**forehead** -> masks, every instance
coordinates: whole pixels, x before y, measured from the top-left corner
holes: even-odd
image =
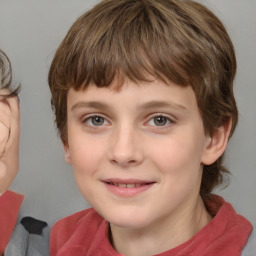
[[[68,109],[87,107],[103,109],[108,106],[117,107],[125,105],[133,107],[137,109],[145,108],[170,107],[174,109],[187,110],[197,107],[196,97],[191,86],[183,87],[170,82],[167,84],[157,80],[150,82],[146,82],[134,83],[130,81],[125,82],[122,87],[117,90],[116,89],[115,85],[108,87],[103,87],[101,88],[94,85],[90,85],[85,89],[76,91],[71,88],[68,93]]]

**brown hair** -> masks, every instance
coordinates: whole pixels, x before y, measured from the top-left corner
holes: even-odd
[[[5,53],[5,52],[0,49],[0,89],[8,89],[9,93],[8,94],[0,95],[3,97],[10,97],[17,96],[18,92],[19,94],[20,86],[17,86],[15,89],[11,90],[12,82],[12,69],[10,61],[8,57]]]
[[[233,93],[233,82],[236,71],[236,60],[233,45],[222,23],[210,10],[198,3],[188,0],[104,0],[80,17],[73,25],[57,50],[50,69],[48,78],[52,96],[52,106],[56,116],[56,124],[63,143],[67,143],[67,132],[66,128],[67,116],[67,93],[71,87],[76,90],[80,90],[91,84],[101,87],[106,87],[116,82],[121,87],[126,78],[134,82],[149,81],[149,77],[153,77],[167,83],[171,81],[180,86],[192,86],[195,93],[203,121],[206,134],[212,135],[215,130],[231,118],[232,122],[231,136],[237,123],[238,116],[236,104]],[[215,186],[222,183],[222,174],[229,171],[222,166],[223,155],[215,163],[204,167],[201,189],[201,195],[209,194]]]

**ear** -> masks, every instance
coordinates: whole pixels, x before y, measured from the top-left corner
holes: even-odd
[[[69,147],[68,142],[67,142],[63,143],[63,144],[65,155],[65,159],[68,164],[72,165],[72,162],[71,158],[70,151]]]
[[[228,140],[230,135],[232,124],[232,119],[230,118],[226,123],[216,129],[212,136],[208,138],[207,144],[203,155],[201,161],[201,163],[205,165],[209,165],[215,162],[224,152],[227,146]]]

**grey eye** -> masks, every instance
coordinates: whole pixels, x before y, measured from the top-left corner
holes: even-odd
[[[99,116],[97,116],[89,118],[91,119],[91,123],[95,126],[100,126],[104,124],[105,120],[104,118]]]
[[[158,126],[163,126],[167,124],[168,120],[166,117],[160,116],[156,116],[158,117],[154,117],[153,120],[155,125]]]

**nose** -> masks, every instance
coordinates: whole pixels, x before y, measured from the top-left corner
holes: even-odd
[[[117,128],[115,132],[113,132],[111,139],[108,155],[109,155],[109,160],[114,164],[118,165],[122,167],[129,167],[139,165],[143,160],[143,152],[142,148],[141,137],[138,131],[132,127],[125,126],[127,127],[123,127]]]

